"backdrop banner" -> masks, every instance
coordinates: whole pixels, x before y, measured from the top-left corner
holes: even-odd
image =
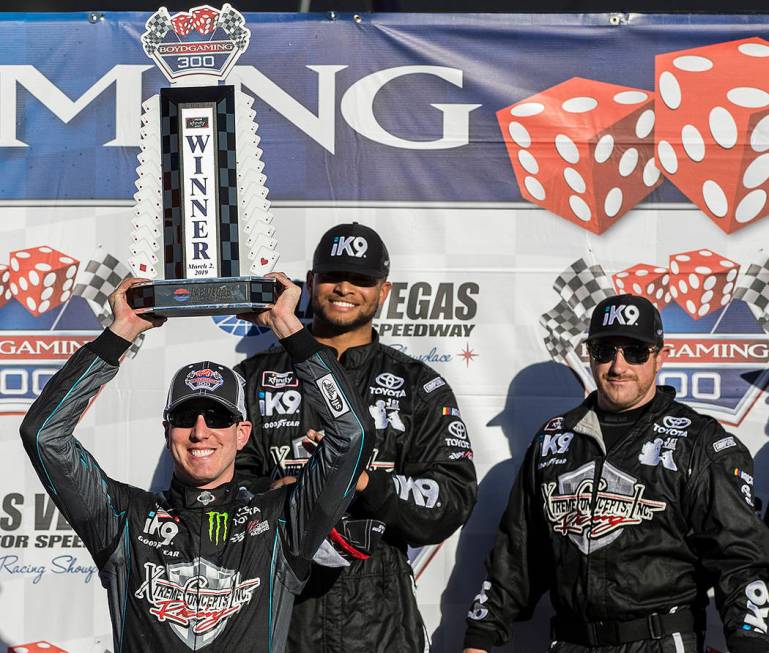
[[[302,280],[320,234],[336,223],[357,220],[378,230],[391,251],[393,291],[374,321],[384,342],[433,366],[454,388],[472,442],[480,486],[478,503],[468,525],[442,545],[412,551],[418,598],[436,651],[460,651],[466,611],[484,579],[483,564],[524,451],[545,419],[580,401],[592,386],[582,341],[591,309],[603,296],[628,291],[649,297],[661,311],[672,352],[659,380],[675,387],[680,399],[717,419],[744,441],[756,458],[755,495],[768,501],[769,250],[769,16],[605,15],[345,15],[245,14],[252,39],[226,80],[252,99],[281,256],[276,268]],[[17,435],[22,415],[62,362],[109,323],[106,295],[129,269],[143,103],[168,83],[141,47],[147,13],[0,15],[0,530],[0,649],[43,641],[70,653],[112,652],[107,602],[93,561],[38,482]],[[167,384],[178,366],[203,356],[232,365],[273,342],[267,333],[233,317],[175,319],[134,345],[117,378],[102,391],[78,427],[77,436],[112,477],[146,488],[162,488],[171,475],[160,422]],[[545,651],[549,608],[544,598],[534,621],[515,629],[518,651]],[[711,608],[708,644],[725,651],[718,617]]]

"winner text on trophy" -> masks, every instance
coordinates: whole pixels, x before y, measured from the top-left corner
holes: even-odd
[[[172,85],[143,103],[142,123],[135,212],[129,261],[134,275],[153,280],[130,288],[127,301],[138,312],[164,316],[227,315],[249,312],[274,303],[275,282],[262,276],[273,269],[279,257],[262,158],[252,98],[231,86],[219,85],[248,45],[250,35],[243,16],[226,3],[220,11],[205,4],[171,16],[163,6],[147,21],[142,43],[146,53],[153,58]]]

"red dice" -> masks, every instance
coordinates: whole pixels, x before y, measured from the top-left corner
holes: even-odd
[[[602,233],[663,181],[653,158],[653,129],[655,120],[653,95],[647,91],[575,77],[497,112],[497,116],[522,195],[526,199],[594,233]]]
[[[9,282],[11,273],[7,265],[0,264],[0,306],[4,305],[11,299],[12,295]]]
[[[39,641],[20,645],[10,646],[8,648],[8,653],[68,653],[65,650],[46,641]]]
[[[658,55],[655,61],[656,92],[657,96],[655,138],[658,163],[664,175],[723,230],[730,233],[765,216],[769,211],[767,196],[769,189],[769,74],[769,42],[759,38],[751,38]]]
[[[670,293],[675,302],[680,306],[694,319],[698,319],[728,304],[731,300],[739,268],[737,263],[708,249],[702,249],[670,255]]]
[[[193,30],[193,18],[191,14],[184,12],[177,14],[170,19],[175,33],[181,36],[186,36]]]
[[[38,316],[68,300],[71,294],[80,261],[47,246],[33,248],[11,252],[9,284],[12,295],[33,315]]]
[[[219,13],[218,11],[208,6],[203,6],[192,11],[192,21],[195,28],[202,34],[209,34],[215,29]]]
[[[669,290],[670,276],[667,268],[640,263],[617,273],[613,277],[614,284],[619,293],[629,293],[645,297],[660,310],[669,303],[671,298]]]

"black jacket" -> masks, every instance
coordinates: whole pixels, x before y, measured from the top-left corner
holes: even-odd
[[[450,386],[428,366],[378,342],[375,332],[372,344],[348,349],[340,359],[347,375],[375,419],[376,431],[373,456],[368,463],[369,484],[348,509],[353,518],[374,518],[386,524],[382,542],[368,560],[353,560],[348,568],[334,569],[314,565],[310,581],[295,607],[289,639],[289,650],[318,653],[329,651],[424,651],[426,638],[414,596],[412,575],[406,548],[440,543],[465,522],[475,502],[476,480],[469,439]],[[292,374],[287,354],[278,346],[247,359],[237,368],[247,379],[246,399],[251,418],[260,437],[253,438],[237,459],[240,473],[257,476],[295,474],[305,461],[300,441],[308,428],[319,428],[315,408],[303,399],[307,386]]]
[[[528,618],[544,590],[549,590],[554,609],[561,618],[584,622],[628,621],[686,606],[700,612],[707,602],[706,590],[713,585],[730,652],[769,650],[766,619],[769,612],[769,534],[754,513],[752,503],[752,459],[746,448],[715,421],[675,401],[671,388],[659,388],[651,405],[628,435],[606,452],[593,405],[595,394],[571,412],[547,421],[529,448],[499,526],[496,543],[487,563],[488,577],[469,612],[465,645],[485,649],[509,640],[513,621]]]
[[[297,485],[258,495],[231,483],[208,491],[184,486],[175,480],[169,490],[156,495],[110,479],[72,433],[91,399],[117,372],[116,338],[109,330],[77,352],[47,384],[20,427],[24,445],[44,486],[92,554],[109,597],[115,652],[253,651],[283,651],[293,598],[305,581],[312,556],[353,495],[355,482],[371,444],[372,424],[333,356],[322,350],[305,330],[284,341],[292,354],[296,376],[301,379],[327,436]],[[330,379],[342,398],[341,403],[327,403],[318,385]]]

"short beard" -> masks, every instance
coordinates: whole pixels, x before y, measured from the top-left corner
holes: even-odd
[[[350,322],[339,320],[330,319],[323,311],[314,297],[311,301],[311,306],[313,314],[313,319],[323,331],[332,333],[336,335],[355,330],[372,322],[379,307],[375,305],[367,312],[363,312],[354,320]]]

